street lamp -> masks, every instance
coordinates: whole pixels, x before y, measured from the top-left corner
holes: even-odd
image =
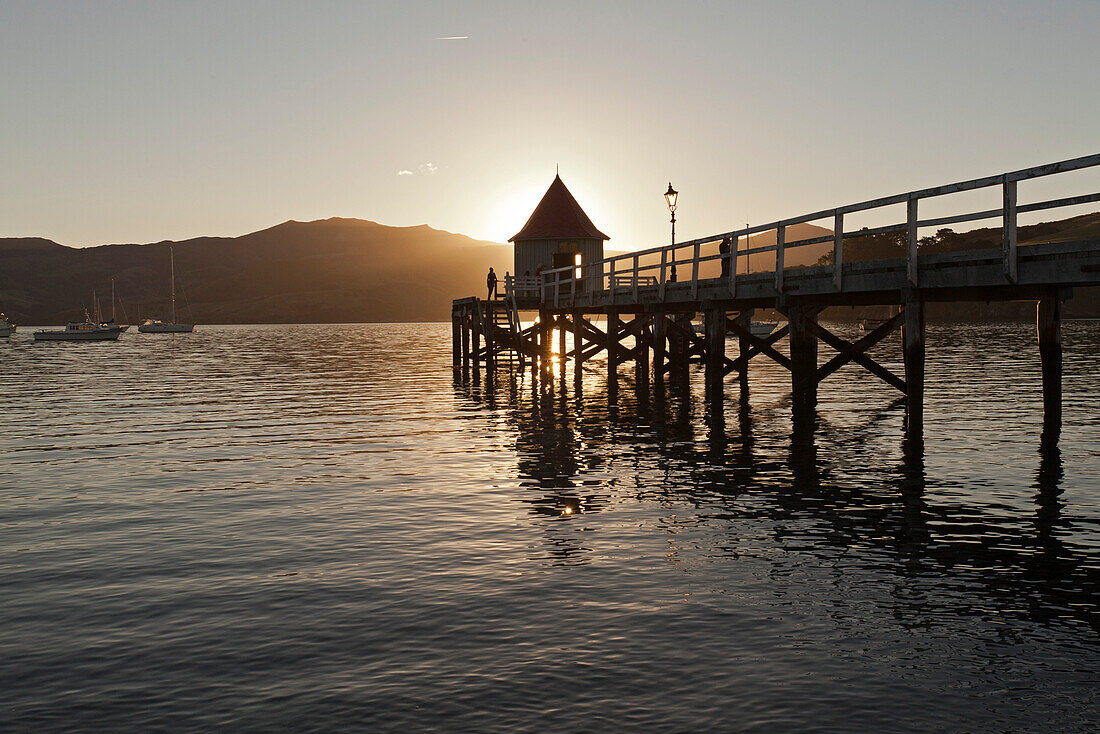
[[[674,251],[675,241],[675,213],[677,206],[677,200],[678,192],[674,190],[670,181],[668,187],[664,195],[671,215],[671,243],[673,247],[672,253],[671,278],[672,283],[676,281],[675,250]]]

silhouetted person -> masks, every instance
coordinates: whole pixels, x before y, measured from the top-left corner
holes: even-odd
[[[496,299],[498,278],[492,267],[490,267],[487,276],[486,282],[488,291],[487,300],[491,300]]]
[[[721,273],[722,277],[728,277],[730,273],[730,259],[731,245],[730,238],[727,237],[722,240],[718,248],[721,256]]]

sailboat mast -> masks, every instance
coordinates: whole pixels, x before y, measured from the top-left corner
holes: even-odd
[[[115,300],[116,300],[115,293],[115,280],[113,277],[111,280],[111,301],[112,309],[111,313],[112,319],[111,318],[112,323],[116,323]]]
[[[176,323],[176,300],[174,282],[174,250],[170,245],[170,269],[171,291],[171,323]]]

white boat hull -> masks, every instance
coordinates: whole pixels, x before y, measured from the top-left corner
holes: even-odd
[[[39,341],[100,341],[117,340],[121,331],[116,327],[114,328],[79,330],[47,330],[34,332],[34,340]]]
[[[778,325],[776,323],[758,322],[751,322],[749,330],[752,335],[760,338],[764,338],[770,335]]]
[[[749,329],[750,333],[754,336],[761,339],[767,337],[774,331],[778,324],[766,322],[750,322]],[[700,324],[693,324],[693,330],[698,334],[703,334],[705,330],[704,326]],[[728,338],[735,338],[734,335],[728,335]]]
[[[190,333],[194,331],[194,324],[155,323],[143,324],[138,327],[138,331],[144,333]]]

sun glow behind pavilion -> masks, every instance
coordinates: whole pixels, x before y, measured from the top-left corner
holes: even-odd
[[[596,228],[557,174],[554,180],[522,229],[508,240],[514,244],[514,274],[521,277],[533,276],[540,271],[576,265],[575,273],[579,278],[583,264],[601,261],[604,256],[604,242],[610,238]]]

